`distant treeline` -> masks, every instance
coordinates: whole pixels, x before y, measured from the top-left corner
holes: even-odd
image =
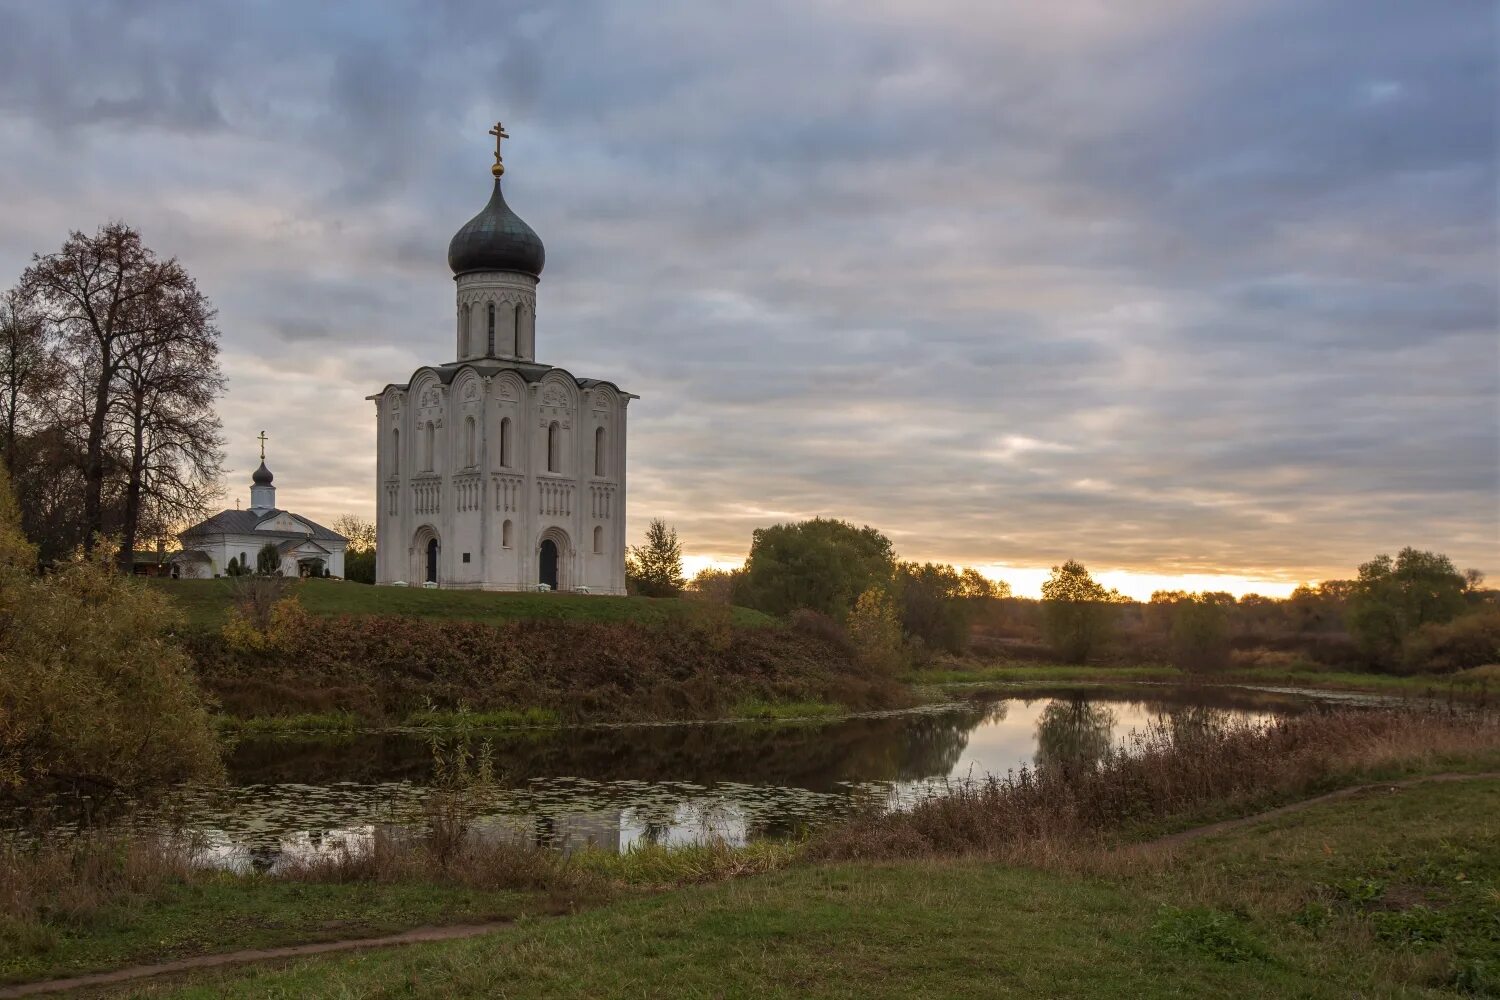
[[[703,599],[738,604],[783,616],[819,615],[863,642],[870,656],[920,661],[938,653],[1054,659],[1062,661],[1171,662],[1190,671],[1210,672],[1238,665],[1287,665],[1300,660],[1341,668],[1401,672],[1445,672],[1500,662],[1500,592],[1484,588],[1482,572],[1460,572],[1445,555],[1406,548],[1393,558],[1384,554],[1359,567],[1356,578],[1300,587],[1286,599],[1215,592],[1158,591],[1148,603],[1131,600],[1095,582],[1084,565],[1071,559],[1054,567],[1039,599],[1012,597],[1007,585],[988,580],[972,569],[899,560],[889,539],[875,529],[835,519],[815,519],[756,530],[745,565],[735,570],[705,569],[684,586],[686,594]],[[661,524],[654,533],[676,545],[675,533]]]

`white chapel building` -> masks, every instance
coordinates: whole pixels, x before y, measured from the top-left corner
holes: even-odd
[[[262,456],[260,467],[252,474],[249,509],[224,510],[180,533],[181,550],[170,558],[176,576],[183,578],[209,578],[228,575],[231,560],[254,572],[260,551],[268,543],[276,545],[281,575],[291,577],[327,574],[343,578],[347,538],[307,518],[278,508],[273,477]]]
[[[509,208],[502,194],[500,140],[507,135],[497,123],[493,192],[487,205],[452,237],[447,257],[456,285],[455,359],[417,369],[406,383],[388,385],[374,397],[377,417],[377,583],[497,590],[549,589],[607,594],[625,594],[626,409],[633,396],[610,382],[581,377],[536,360],[536,291],[546,254],[539,236]]]

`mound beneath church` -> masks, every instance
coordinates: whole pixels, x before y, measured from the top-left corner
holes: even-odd
[[[719,718],[748,702],[832,703],[858,709],[897,707],[909,701],[909,691],[892,677],[870,670],[838,637],[781,625],[758,613],[695,601],[405,590],[310,581],[297,588],[301,609],[292,627],[279,628],[262,649],[226,640],[220,630],[228,610],[229,589],[204,580],[165,586],[189,615],[190,627],[184,637],[204,687],[228,714],[245,717],[347,711],[371,722],[399,722],[418,710],[467,707],[476,711],[540,709],[568,721]]]

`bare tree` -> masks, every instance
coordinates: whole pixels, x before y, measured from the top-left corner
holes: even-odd
[[[219,492],[218,481],[222,468],[221,424],[212,407],[225,384],[217,366],[217,331],[205,324],[186,324],[175,335],[131,343],[122,358],[112,424],[119,437],[118,450],[126,470],[121,538],[123,559],[128,559],[140,535],[166,536],[172,527],[205,514]]]
[[[210,401],[223,384],[217,366],[217,332],[208,300],[176,259],[161,260],[144,244],[138,232],[122,222],[112,222],[92,237],[75,230],[56,254],[35,255],[20,284],[22,300],[60,333],[69,384],[83,453],[84,498],[82,524],[85,548],[90,551],[104,530],[104,488],[111,460],[118,457],[126,475],[123,553],[127,559],[141,516],[143,491],[155,453],[157,481],[168,496],[218,462],[217,421],[191,429],[169,426],[194,410],[192,400]],[[180,359],[196,355],[205,364],[199,386],[185,378]],[[141,384],[161,376],[172,386],[141,392]],[[124,427],[128,448],[126,456],[110,455]],[[180,443],[185,433],[193,441],[185,451]]]
[[[58,377],[57,358],[48,337],[48,328],[38,313],[29,307],[18,290],[10,290],[0,297],[0,451],[7,468],[14,473],[18,436],[31,431],[46,412],[49,394]]]

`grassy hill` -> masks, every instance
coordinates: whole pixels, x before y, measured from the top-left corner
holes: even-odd
[[[324,616],[350,615],[359,616],[386,615],[495,624],[521,620],[569,620],[593,622],[635,622],[649,624],[689,623],[706,619],[717,613],[717,607],[693,600],[552,593],[513,593],[384,587],[309,579],[296,584],[296,594],[307,612]],[[158,580],[149,582],[171,597],[195,629],[216,630],[221,627],[232,601],[233,580]],[[762,626],[774,624],[774,619],[758,611],[735,606],[731,615],[735,625]]]

